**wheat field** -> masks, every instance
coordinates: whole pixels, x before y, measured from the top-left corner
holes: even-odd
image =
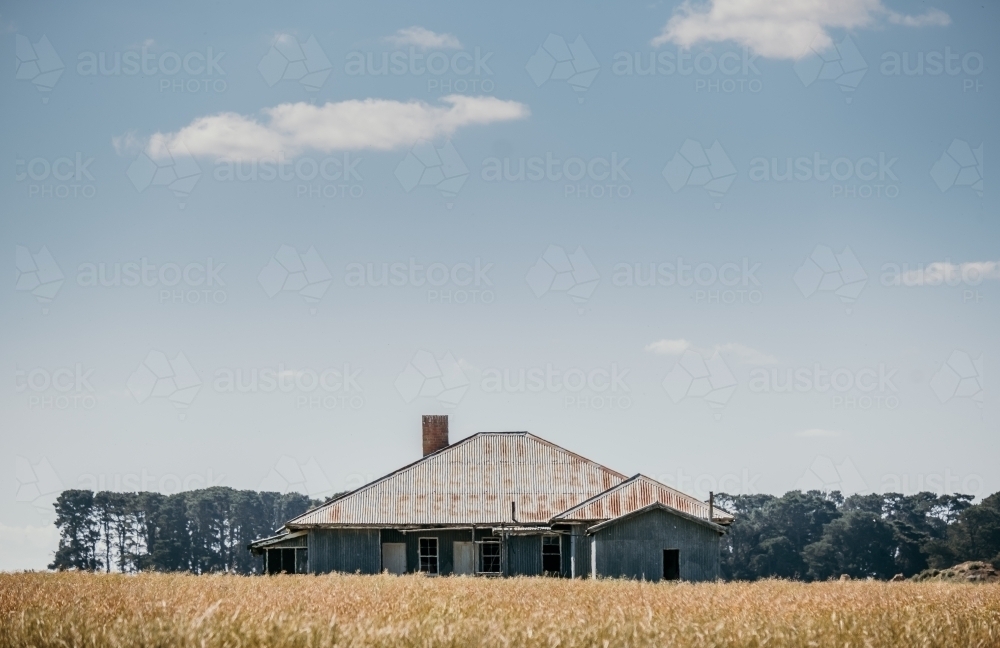
[[[349,575],[245,577],[227,575],[39,573],[0,574],[0,647],[150,646],[234,647],[319,646],[508,646],[512,647],[633,646],[682,647],[734,646],[789,646],[1000,647],[1000,586],[939,583],[830,582],[807,584],[775,580],[752,583],[662,584],[609,580],[439,578]]]

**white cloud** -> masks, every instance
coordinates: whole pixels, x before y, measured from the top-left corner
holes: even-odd
[[[1000,280],[1000,263],[993,261],[984,261],[982,262],[968,262],[957,264],[946,262],[936,262],[928,264],[925,268],[909,270],[901,275],[898,282],[906,286],[917,286],[949,284],[954,285],[960,282],[964,282],[974,286],[984,280]]]
[[[457,37],[451,34],[443,33],[439,34],[420,26],[413,26],[399,30],[394,34],[384,39],[398,47],[413,46],[423,49],[463,49]]]
[[[489,97],[450,95],[440,98],[444,105],[433,105],[417,100],[406,102],[378,99],[350,100],[319,106],[304,102],[283,104],[263,110],[263,119],[227,112],[198,118],[174,133],[157,133],[148,140],[157,145],[149,147],[151,157],[183,144],[194,157],[246,158],[274,155],[280,151],[290,157],[312,149],[321,152],[370,149],[389,150],[411,146],[419,141],[449,137],[461,127],[522,119],[530,114],[528,107],[522,103]]]
[[[643,350],[659,355],[665,355],[674,356],[681,355],[688,350],[694,350],[705,355],[710,355],[715,352],[721,352],[730,356],[734,356],[743,363],[753,365],[777,364],[778,360],[773,356],[744,345],[735,343],[718,344],[709,349],[698,349],[688,341],[684,339],[661,339],[645,346]]]
[[[676,10],[659,35],[652,40],[654,47],[670,42],[685,48],[704,42],[734,41],[767,58],[796,59],[808,54],[811,47],[819,52],[833,45],[828,29],[835,28],[848,30],[875,26],[882,16],[893,24],[913,27],[948,24],[951,20],[946,13],[933,8],[918,16],[903,15],[886,9],[880,0],[709,0],[707,4],[694,5],[690,0],[686,0]]]
[[[799,431],[795,433],[796,437],[812,438],[827,437],[839,437],[842,433],[836,430],[831,430],[816,428],[812,428]]]
[[[146,144],[142,139],[138,137],[136,131],[132,130],[122,135],[112,137],[112,143],[117,155],[130,157],[135,155],[145,149]]]
[[[683,339],[663,339],[649,344],[643,350],[660,355],[680,355],[686,350],[692,347],[691,343]]]

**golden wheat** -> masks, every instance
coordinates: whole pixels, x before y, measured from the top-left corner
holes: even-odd
[[[807,584],[773,580],[754,583],[660,584],[618,580],[500,579],[331,575],[254,577],[148,574],[25,573],[0,575],[0,646],[122,646],[260,647],[267,646],[453,646],[567,647],[580,646],[734,647],[785,646],[1000,647],[1000,586],[935,583],[830,582]]]

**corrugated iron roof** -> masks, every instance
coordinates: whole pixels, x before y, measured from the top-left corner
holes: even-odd
[[[709,504],[638,473],[633,477],[555,516],[555,521],[598,521],[618,518],[657,503],[704,520],[709,519]],[[713,522],[727,524],[733,520],[732,515],[715,506],[712,517]]]
[[[313,525],[377,526],[484,524],[511,523],[511,502],[516,502],[516,523],[521,524],[546,524],[554,516],[625,481],[625,476],[526,432],[477,433],[357,490],[331,501],[288,522],[289,529]]]
[[[652,502],[651,504],[626,513],[620,516],[606,520],[600,523],[590,527],[586,531],[586,535],[592,535],[603,529],[619,523],[631,517],[641,515],[652,510],[659,509],[666,511],[674,515],[691,520],[721,533],[725,533],[725,528],[717,523],[676,509],[659,502]]]

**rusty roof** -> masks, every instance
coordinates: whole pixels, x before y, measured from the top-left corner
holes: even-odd
[[[526,432],[489,432],[476,434],[429,455],[380,479],[307,512],[287,523],[288,529],[312,526],[396,526],[512,523],[511,502],[516,502],[516,524],[546,524],[556,515],[625,481],[626,476]]]
[[[555,516],[555,521],[600,521],[618,518],[657,503],[704,520],[709,519],[709,504],[654,480],[644,475],[638,474],[633,477]],[[727,524],[733,520],[732,515],[715,506],[712,516],[712,522]]]

